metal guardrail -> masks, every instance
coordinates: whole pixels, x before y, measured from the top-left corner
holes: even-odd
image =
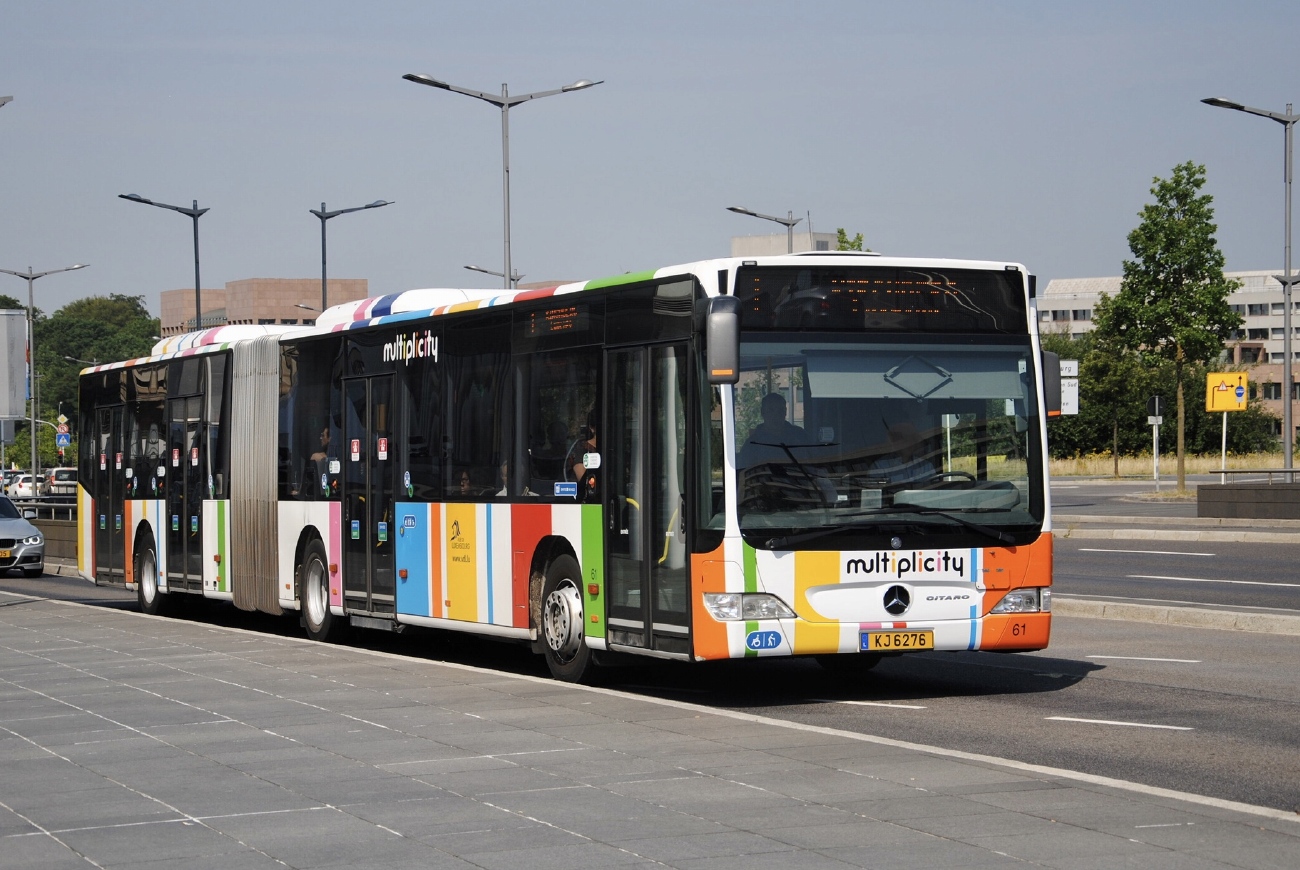
[[[71,500],[63,498],[43,498],[39,499],[23,498],[16,498],[11,496],[10,499],[20,512],[32,509],[37,511],[37,518],[48,519],[75,520],[77,515],[77,504],[74,496]]]
[[[1242,475],[1266,475],[1266,482],[1270,484],[1274,483],[1274,475],[1279,475],[1282,479],[1277,482],[1284,483],[1295,483],[1295,475],[1300,474],[1300,469],[1264,468],[1257,469],[1217,469],[1210,472],[1221,476],[1221,480],[1227,476]]]

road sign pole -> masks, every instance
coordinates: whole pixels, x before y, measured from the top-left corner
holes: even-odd
[[[1152,426],[1153,432],[1153,475],[1155,482],[1157,493],[1159,490],[1160,481],[1159,468],[1159,424],[1154,422]]]
[[[1225,470],[1221,474],[1221,484],[1226,484],[1226,453],[1227,431],[1227,425],[1228,413],[1223,411],[1222,438],[1222,449],[1221,468]]]

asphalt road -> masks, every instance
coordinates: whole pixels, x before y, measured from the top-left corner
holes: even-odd
[[[1300,544],[1114,540],[1058,538],[1054,546],[1054,595],[1153,604],[1191,604],[1247,610],[1300,611]]]
[[[934,653],[887,659],[871,672],[832,675],[810,661],[728,662],[697,666],[663,663],[613,670],[606,675],[607,685],[635,692],[1061,768],[1300,813],[1300,687],[1295,679],[1295,663],[1300,660],[1300,636],[1260,634],[1057,616],[1050,648],[1036,654]],[[350,643],[384,651],[532,675],[545,675],[543,661],[515,645],[446,632],[411,629],[403,633],[356,632]],[[72,579],[47,576],[39,580],[0,578],[0,589],[132,609],[135,596]],[[197,601],[180,618],[300,636],[296,617],[275,618],[243,613],[229,606]]]

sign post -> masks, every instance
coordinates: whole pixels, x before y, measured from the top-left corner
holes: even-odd
[[[1147,402],[1148,424],[1152,426],[1153,438],[1153,477],[1155,481],[1157,493],[1159,490],[1160,477],[1159,472],[1159,427],[1162,422],[1162,398],[1158,396],[1151,396]]]
[[[1061,415],[1077,415],[1079,411],[1078,393],[1079,389],[1079,374],[1078,361],[1062,359],[1060,363],[1061,383]]]
[[[1223,412],[1221,468],[1221,483],[1226,483],[1226,458],[1227,418],[1228,412],[1245,410],[1247,406],[1248,388],[1248,378],[1245,372],[1222,372],[1218,373],[1207,373],[1206,402],[1206,412]]]

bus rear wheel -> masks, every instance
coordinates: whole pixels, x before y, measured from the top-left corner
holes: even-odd
[[[338,638],[341,630],[341,621],[330,611],[329,576],[326,553],[322,542],[314,537],[306,546],[298,572],[298,585],[303,623],[309,638],[327,643]]]
[[[593,677],[595,668],[591,649],[585,645],[584,628],[584,615],[580,582],[581,575],[577,561],[565,554],[557,558],[547,568],[542,594],[542,632],[545,643],[545,655],[551,674],[558,680],[577,683],[588,682]]]
[[[137,545],[134,569],[138,603],[141,612],[151,615],[162,615],[164,610],[164,594],[160,592],[156,556],[152,542],[144,542]]]

